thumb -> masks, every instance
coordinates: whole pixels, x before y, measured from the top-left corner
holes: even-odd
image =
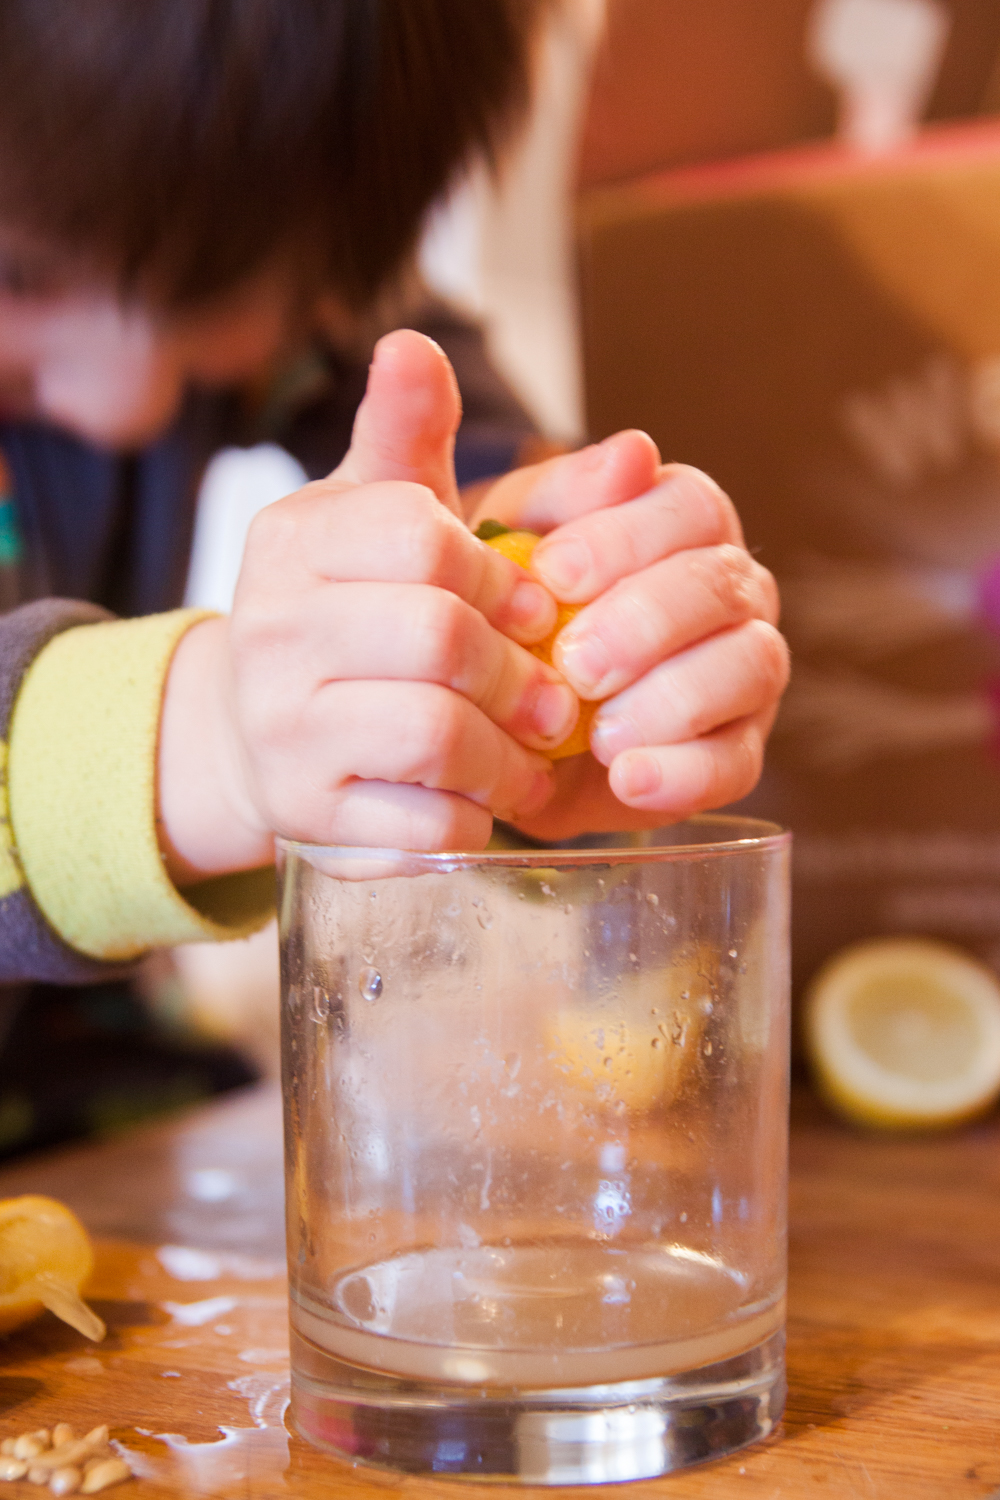
[[[455,514],[462,515],[454,472],[454,439],[461,417],[461,400],[452,366],[438,344],[413,330],[400,330],[383,337],[376,346],[369,372],[366,392],[355,418],[350,449],[330,478],[356,485],[388,480],[407,480],[430,487]]]

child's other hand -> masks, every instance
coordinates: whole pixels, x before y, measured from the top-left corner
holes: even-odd
[[[489,840],[492,813],[515,819],[536,812],[553,793],[552,769],[540,751],[561,741],[576,722],[579,702],[560,677],[519,644],[541,640],[554,624],[556,608],[550,593],[472,535],[459,516],[450,453],[461,410],[451,368],[438,347],[415,333],[398,333],[379,344],[349,453],[336,472],[262,511],[251,529],[231,620],[196,625],[181,642],[168,683],[161,740],[161,807],[170,873],[183,880],[268,859],[271,830],[302,840],[431,849],[480,848]],[[192,728],[206,764],[191,761]],[[178,778],[187,753],[189,775]]]
[[[487,516],[545,534],[533,555],[531,572],[562,601],[586,606],[558,637],[552,659],[582,698],[604,700],[591,730],[592,753],[556,764],[557,794],[538,815],[518,819],[518,826],[538,838],[563,838],[581,831],[651,827],[736,800],[751,790],[761,771],[764,748],[788,674],[788,649],[776,628],[779,609],[775,580],[747,553],[736,511],[721,490],[700,471],[681,465],[661,465],[654,443],[641,432],[623,432],[595,446],[504,477],[480,504],[474,521]]]

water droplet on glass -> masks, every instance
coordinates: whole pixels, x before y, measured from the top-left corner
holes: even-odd
[[[543,881],[540,886],[541,892],[547,896],[552,896],[554,893],[550,885]]]
[[[675,1012],[673,1018],[670,1034],[670,1038],[673,1045],[678,1046],[683,1046],[685,1041],[686,1029],[685,1019],[679,1013]]]
[[[331,998],[327,991],[321,986],[313,986],[313,997],[312,1008],[314,1019],[321,1023],[329,1019],[331,1011]]]
[[[646,896],[646,900],[650,907],[655,908],[659,906],[659,896],[655,893],[648,893]]]
[[[484,930],[490,930],[493,924],[493,919],[492,915],[485,907],[481,907],[477,912],[477,921],[479,926]]]
[[[712,1041],[706,1040],[703,1046],[703,1052],[704,1056],[709,1057],[712,1055],[713,1049]]]
[[[637,962],[637,956],[634,952],[630,952],[628,956],[630,962]]]
[[[614,1108],[614,1112],[616,1115],[621,1116],[625,1114],[627,1109],[626,1101],[619,1099]]]
[[[610,1071],[614,1065],[614,1061],[612,1057],[608,1056],[604,1058],[604,1065],[606,1069]]]
[[[735,947],[728,950],[728,955],[730,958],[734,958],[738,957],[738,951]]]
[[[383,988],[382,977],[374,967],[366,967],[360,973],[358,983],[359,990],[363,998],[372,1003],[381,995]]]
[[[573,913],[573,907],[571,903],[566,903],[563,908],[564,914],[569,915]]]
[[[504,1065],[507,1071],[512,1078],[516,1077],[521,1065],[521,1060],[518,1054],[513,1052],[508,1054],[504,1058]]]
[[[681,1223],[686,1223],[688,1218],[687,1212],[682,1212],[679,1217]]]
[[[654,1050],[660,1050],[663,1046],[663,1040],[659,1037],[653,1037],[651,1043],[651,1045]]]

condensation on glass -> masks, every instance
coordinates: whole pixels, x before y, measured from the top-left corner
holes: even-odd
[[[353,1459],[418,1473],[562,1484],[643,1478],[728,1452],[770,1431],[783,1408],[787,1150],[789,837],[768,824],[709,816],[671,830],[665,848],[423,856],[392,851],[282,846],[283,1049],[294,1424],[310,1441]]]

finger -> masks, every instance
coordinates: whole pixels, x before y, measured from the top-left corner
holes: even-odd
[[[546,536],[533,553],[530,570],[561,600],[581,603],[595,598],[613,583],[679,551],[725,543],[742,544],[742,532],[732,503],[720,488],[702,471],[682,465],[666,466],[658,483],[643,496],[578,517]]]
[[[480,611],[446,590],[419,584],[373,583],[342,583],[314,589],[302,603],[295,627],[303,645],[294,652],[296,671],[304,673],[307,681],[327,683],[337,680],[384,680],[432,682],[460,693],[515,739],[543,752],[561,743],[571,733],[579,714],[579,700],[555,670],[490,626]]]
[[[788,682],[789,666],[788,649],[781,634],[767,622],[755,619],[709,638],[661,663],[637,683],[602,705],[591,729],[591,746],[597,759],[607,766],[624,751],[645,746],[674,744],[696,739],[735,720],[744,718],[776,703]]]
[[[356,413],[350,449],[330,478],[355,485],[395,479],[426,485],[455,515],[462,515],[454,473],[454,437],[461,419],[461,400],[455,375],[444,352],[431,339],[411,330],[400,330],[384,337],[376,346],[369,372],[366,393]]]
[[[608,773],[611,790],[625,805],[661,814],[673,821],[706,809],[723,806],[748,794],[759,778],[763,763],[764,746],[774,713],[768,709],[717,729],[712,734],[680,744],[629,750],[615,758]]]
[[[329,683],[315,694],[295,724],[281,725],[276,734],[273,704],[255,703],[251,712],[262,721],[248,725],[262,759],[258,779],[269,788],[270,825],[301,839],[315,823],[320,810],[355,779],[419,785],[435,790],[458,793],[503,817],[536,810],[545,804],[553,789],[551,763],[515,742],[462,696],[434,684],[366,681]]]
[[[280,582],[293,593],[305,593],[316,581],[425,583],[451,592],[481,612],[493,626],[515,639],[529,644],[544,638],[554,627],[557,609],[551,594],[514,563],[480,541],[424,487],[398,481],[368,484],[361,497],[356,489],[346,490],[321,480],[261,511],[252,524],[236,598],[248,593],[266,598]]]
[[[492,831],[492,816],[486,809],[457,794],[414,786],[375,781],[352,781],[342,788],[331,801],[318,836],[314,834],[312,842],[424,851],[478,850],[486,846]]]
[[[660,471],[659,454],[651,438],[641,431],[624,431],[596,444],[527,468],[516,470],[493,485],[473,524],[482,519],[495,519],[513,527],[544,533],[577,516],[638,497],[656,484]]]
[[[604,699],[630,685],[664,659],[710,635],[757,616],[776,624],[778,606],[776,585],[770,574],[752,559],[743,548],[728,544],[682,552],[617,584],[580,612],[560,633],[553,647],[553,662],[583,699]]]

